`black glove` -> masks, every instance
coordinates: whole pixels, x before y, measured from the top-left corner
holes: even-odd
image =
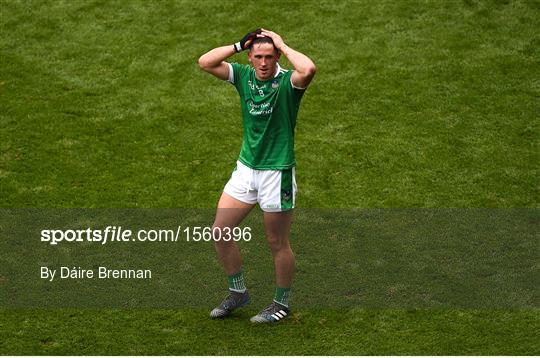
[[[233,45],[235,50],[237,53],[247,49],[251,46],[252,41],[256,38],[258,34],[260,34],[262,30],[261,29],[257,29],[247,34],[238,42]]]

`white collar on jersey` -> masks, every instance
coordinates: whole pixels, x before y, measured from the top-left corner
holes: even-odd
[[[276,63],[277,65],[276,71],[274,77],[274,78],[277,77],[282,69],[280,65],[278,64],[280,63]]]

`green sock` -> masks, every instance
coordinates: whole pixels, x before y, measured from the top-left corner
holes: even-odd
[[[243,274],[242,270],[237,273],[233,275],[229,275],[228,278],[229,290],[232,291],[242,293],[246,291],[246,288]]]
[[[289,288],[276,287],[274,301],[278,303],[287,307],[288,307],[289,303],[289,299],[291,295],[291,290],[290,286]]]

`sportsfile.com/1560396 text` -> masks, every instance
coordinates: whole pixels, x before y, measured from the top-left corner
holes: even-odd
[[[47,229],[41,230],[40,241],[49,243],[51,245],[56,245],[62,242],[74,243],[77,242],[92,242],[104,244],[111,242],[177,242],[183,239],[189,242],[198,242],[202,241],[207,242],[215,240],[232,241],[251,241],[251,227],[217,228],[196,226],[190,227],[186,227],[178,226],[175,230],[169,229],[141,229],[134,231],[129,229],[125,229],[120,226],[108,226],[103,229],[69,229],[65,230],[53,229]]]

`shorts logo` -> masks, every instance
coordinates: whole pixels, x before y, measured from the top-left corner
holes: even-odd
[[[276,80],[274,80],[271,85],[272,88],[274,89],[278,87],[279,87],[279,82]]]
[[[291,191],[287,190],[288,191],[283,191],[282,194],[282,200],[285,201],[290,201],[291,199]]]

